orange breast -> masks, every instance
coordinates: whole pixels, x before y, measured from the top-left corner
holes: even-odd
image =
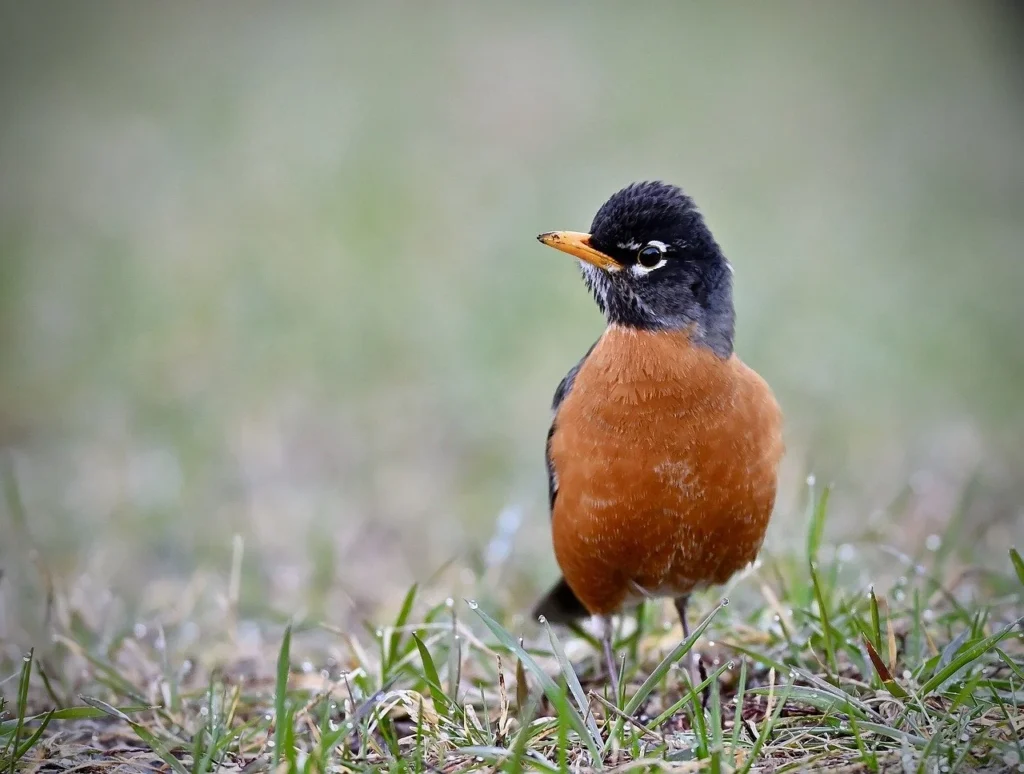
[[[686,333],[639,331],[611,325],[580,368],[571,391],[559,408],[551,441],[551,458],[559,489],[551,521],[556,556],[568,584],[592,614],[609,614],[644,595],[677,596],[706,585],[721,584],[753,560],[761,546],[775,500],[777,468],[783,452],[780,410],[767,384],[735,356],[725,360],[690,342]]]

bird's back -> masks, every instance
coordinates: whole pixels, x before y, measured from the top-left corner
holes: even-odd
[[[686,331],[653,331],[610,325],[581,366],[556,415],[550,445],[550,461],[559,489],[552,515],[555,553],[568,583],[591,613],[608,614],[644,596],[680,596],[702,586],[722,583],[756,557],[775,501],[777,468],[783,452],[780,409],[766,383],[734,355],[724,360],[703,346],[694,345]]]

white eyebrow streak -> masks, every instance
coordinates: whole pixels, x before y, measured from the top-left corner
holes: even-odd
[[[618,243],[618,247],[623,250],[637,250],[641,247],[640,243],[633,241],[629,241],[631,242]]]
[[[650,240],[647,244],[655,247],[664,252],[667,250],[667,246],[665,243],[658,240]]]

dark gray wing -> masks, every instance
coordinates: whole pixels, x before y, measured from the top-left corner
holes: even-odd
[[[534,618],[542,616],[551,623],[568,623],[588,616],[588,611],[569,586],[563,577],[542,598],[533,609]],[[551,442],[557,426],[559,407],[570,392],[580,368],[596,345],[596,341],[581,359],[566,375],[559,384],[555,392],[552,403],[554,417],[547,435],[545,455],[548,478],[549,502],[552,513],[558,492],[558,478],[551,461]]]
[[[549,505],[552,512],[558,492],[558,479],[551,458],[551,441],[556,429],[558,410],[561,404],[572,389],[575,379],[581,367],[596,345],[596,341],[585,354],[560,382],[554,394],[552,402],[552,409],[554,417],[547,433],[545,452],[546,467],[548,476]]]

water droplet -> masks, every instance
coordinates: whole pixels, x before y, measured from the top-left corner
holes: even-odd
[[[322,679],[327,680],[330,678],[330,673],[328,669],[324,669],[320,670],[320,675]]]
[[[445,606],[448,608],[453,608],[455,604],[455,600],[451,597],[447,597],[445,601]]]
[[[844,542],[837,550],[837,558],[843,562],[850,562],[855,556],[855,548],[850,544]]]
[[[479,608],[479,604],[474,600],[468,600],[467,603],[468,607],[472,610],[476,610]]]
[[[375,635],[377,639],[381,639],[384,637],[384,633],[383,629],[378,628],[375,632]]]
[[[806,482],[809,487],[815,486],[816,481],[816,475],[812,473],[807,476]]]
[[[266,743],[268,748],[274,748],[275,744],[274,740],[268,740]]]
[[[201,706],[199,710],[200,715],[205,717],[209,714],[208,707],[206,706]]]
[[[708,645],[709,647],[713,647],[715,646],[715,642],[713,641],[708,641]]]
[[[735,668],[735,663],[732,659],[727,663],[726,667],[729,671]]]
[[[926,549],[933,552],[938,550],[941,546],[942,541],[940,536],[936,534],[931,534],[926,537],[925,544]]]
[[[273,716],[271,713],[267,713],[264,717],[266,721],[271,721],[273,720]]]
[[[781,616],[778,614],[774,614],[772,618],[773,622],[781,622]]]
[[[308,661],[304,661],[301,666],[302,671],[305,673],[309,673],[313,671],[313,667],[312,663]]]
[[[970,741],[970,735],[966,733],[962,733],[959,740],[965,742]]]
[[[906,680],[910,680],[912,677],[912,672],[908,670],[904,670],[902,674],[903,679]]]
[[[538,615],[538,622],[542,625],[546,625],[547,621],[546,616],[542,615]]]
[[[721,601],[722,606],[724,607],[729,605],[729,598],[727,597],[723,597]]]
[[[133,627],[133,634],[135,639],[140,640],[146,637],[147,632],[147,628],[144,623],[138,622]]]

